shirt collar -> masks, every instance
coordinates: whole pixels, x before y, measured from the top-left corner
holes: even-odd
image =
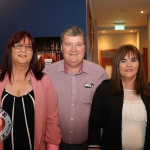
[[[83,61],[80,68],[78,73],[76,74],[89,73],[89,70],[87,65],[86,64],[85,60],[83,60]],[[58,68],[57,71],[57,72],[61,72],[62,71],[66,73],[68,73],[68,70],[65,62],[64,59],[60,61],[62,61],[62,63],[60,63]]]

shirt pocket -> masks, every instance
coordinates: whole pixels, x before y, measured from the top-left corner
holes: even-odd
[[[83,87],[81,91],[82,103],[85,104],[90,104],[91,106],[93,97],[94,92],[94,88],[93,87],[89,88],[84,87],[84,89]]]

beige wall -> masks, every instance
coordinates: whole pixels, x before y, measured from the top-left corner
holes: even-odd
[[[100,48],[101,50],[110,49],[116,49],[120,46],[124,44],[131,44],[135,45],[139,49],[141,54],[143,53],[143,48],[148,48],[149,52],[148,53],[148,64],[150,64],[150,16],[148,19],[148,29],[145,27],[140,28],[138,32],[136,33],[116,34],[99,34],[98,37],[98,51],[99,53]],[[150,66],[148,69],[148,80],[150,83]],[[98,59],[99,61],[99,58],[100,54],[98,53]]]
[[[137,33],[136,43],[137,41],[137,48],[140,49],[140,44],[139,39],[140,35],[139,37],[139,30]]]
[[[120,46],[124,44],[132,44],[136,46],[137,46],[136,37],[137,37],[136,33],[130,33],[128,34],[99,34],[98,37],[98,49],[116,49]]]
[[[135,29],[139,30],[138,31],[137,33],[128,33],[124,34],[124,33],[113,34],[109,34],[103,33],[105,34],[99,34],[98,37],[98,52],[99,50],[100,49],[115,49],[119,47],[120,45],[127,44],[132,44],[136,46],[140,51],[142,55],[143,51],[143,48],[148,48],[148,37],[147,35],[148,27],[144,26],[145,27],[132,27]],[[133,29],[130,27],[129,26],[128,30],[131,29]],[[99,58],[99,51],[98,53],[98,60]],[[149,25],[150,27],[150,24]]]

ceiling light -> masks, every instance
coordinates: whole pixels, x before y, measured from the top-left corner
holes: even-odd
[[[115,25],[115,30],[125,30],[125,26],[124,23],[114,23]]]
[[[132,32],[132,31],[133,30],[129,31]]]
[[[102,32],[105,33],[105,31]]]
[[[141,13],[144,13],[144,11],[141,11]]]

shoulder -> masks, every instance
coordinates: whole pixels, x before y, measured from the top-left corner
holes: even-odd
[[[90,71],[96,71],[101,72],[105,72],[105,69],[99,65],[87,60],[83,60],[83,66],[87,67],[89,70]]]
[[[64,60],[61,60],[59,61],[49,65],[48,66],[43,69],[45,70],[55,68],[59,66],[59,65],[64,63]]]
[[[83,66],[85,69],[86,67],[88,71],[91,75],[99,78],[108,79],[108,76],[104,68],[103,68],[99,65],[94,63],[87,60],[83,60]]]
[[[101,69],[103,70],[103,68],[99,65],[88,60],[83,59],[85,60],[83,60],[83,65],[85,65],[92,68]]]
[[[44,75],[41,80],[45,81],[46,80],[50,80],[50,78],[45,72]]]
[[[42,84],[42,85],[46,86],[50,86],[48,85],[52,84],[52,82],[50,78],[47,74],[44,73],[44,75],[41,80]]]
[[[61,60],[59,61],[49,65],[48,66],[44,68],[43,72],[49,75],[49,76],[56,73],[58,69],[63,67],[64,65],[64,60]]]
[[[109,89],[111,84],[110,79],[106,79],[108,80],[103,80],[102,82],[98,87],[98,89],[103,89],[104,90]]]
[[[111,82],[111,80],[109,79],[105,80],[102,82],[103,87],[104,86],[110,86]]]

